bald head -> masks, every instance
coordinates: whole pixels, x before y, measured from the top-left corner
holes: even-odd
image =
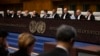
[[[76,12],[76,15],[80,15],[81,14],[81,10],[78,9]]]
[[[68,12],[68,8],[64,8],[64,13],[67,13]]]

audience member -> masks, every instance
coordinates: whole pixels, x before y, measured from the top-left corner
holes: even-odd
[[[29,33],[23,33],[21,34],[20,34],[18,38],[18,42],[19,50],[12,54],[10,55],[13,56],[31,56],[31,52],[32,52],[35,41],[35,39],[33,35]]]
[[[63,13],[61,16],[61,19],[70,19],[71,14],[69,12],[68,14],[68,9],[66,8],[64,8]]]
[[[8,56],[8,52],[9,54],[8,49],[8,45],[6,39],[8,35],[8,33],[4,31],[0,31],[0,56]]]
[[[92,11],[90,10],[88,10],[87,13],[87,20],[95,21],[95,16],[94,16]]]
[[[81,14],[81,10],[77,9],[79,10],[76,10],[76,12],[75,16],[77,20],[86,20],[85,16]]]
[[[69,52],[73,45],[75,37],[76,37],[76,29],[75,31],[74,27],[66,25],[61,25],[57,30],[56,36],[57,44],[56,48],[53,50],[52,51],[41,54],[38,56],[69,56]]]

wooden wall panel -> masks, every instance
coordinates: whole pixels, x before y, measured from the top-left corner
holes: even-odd
[[[18,0],[0,0],[0,4],[11,4],[20,3],[22,1]]]
[[[26,1],[22,0],[0,0],[0,4],[6,4],[9,6],[7,7],[11,6],[7,4],[14,4],[22,3],[22,7],[23,5],[22,9],[25,10],[29,10],[30,11],[35,10],[39,12],[41,12],[39,11],[45,9],[49,10],[53,10],[51,9],[56,8],[60,5],[62,5],[62,7],[66,7],[70,8],[70,4],[75,4],[76,5],[76,9],[81,9],[82,11],[83,7],[82,8],[83,4],[90,4],[90,9],[93,9],[91,10],[96,11],[96,4],[99,4],[99,0],[97,1],[98,0],[93,1],[89,0],[90,1],[86,0],[82,1],[84,0],[80,1],[82,0],[65,0],[61,1],[61,0],[60,1],[58,0],[52,1],[54,0],[24,0]],[[4,7],[1,5],[0,5],[0,6]],[[16,6],[15,5],[15,7],[16,7]]]
[[[52,5],[51,0],[34,0],[36,1],[33,0],[32,1],[26,2],[23,3],[23,10],[27,10],[25,9],[30,10],[35,10],[39,12],[39,11],[44,9],[51,10],[52,9]]]
[[[90,8],[92,11],[96,11],[96,5],[92,4],[90,7]]]

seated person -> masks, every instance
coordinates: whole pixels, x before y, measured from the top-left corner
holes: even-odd
[[[0,18],[3,18],[2,14],[0,14]]]
[[[40,15],[35,11],[33,11],[31,17],[32,18],[40,18]]]
[[[22,14],[21,10],[18,10],[16,16],[16,18],[22,18]]]
[[[10,14],[10,18],[15,18],[16,16],[15,11],[12,10]]]
[[[30,18],[30,16],[28,10],[25,10],[23,16],[23,18]]]
[[[8,52],[9,54],[8,49],[8,45],[6,39],[8,35],[8,33],[4,31],[0,31],[0,56],[8,56]]]
[[[95,21],[95,16],[94,16],[92,11],[90,10],[88,10],[87,13],[87,18],[86,16],[87,20],[94,21]]]
[[[18,38],[18,42],[19,50],[12,54],[10,55],[13,56],[31,56],[31,52],[33,51],[33,47],[35,42],[35,39],[33,35],[29,33],[24,33],[20,34]]]
[[[85,16],[81,14],[81,10],[77,9],[79,10],[76,10],[75,18],[78,20],[86,20]]]
[[[44,13],[42,14],[44,14],[42,18],[47,18],[51,15],[47,14],[47,10],[44,10]]]
[[[69,12],[68,14],[68,9],[66,8],[65,7],[62,15],[61,14],[61,19],[70,19],[71,14]]]
[[[76,37],[76,30],[71,26],[65,25],[61,25],[63,26],[60,26],[57,30],[56,36],[57,44],[56,48],[53,50],[52,51],[40,54],[39,56],[69,56],[69,52],[73,45],[75,37]]]
[[[55,9],[53,9],[52,12],[53,12],[52,17],[54,19],[59,19],[60,18],[59,14],[57,14]]]
[[[10,10],[7,10],[4,15],[5,18],[10,18],[11,16]]]
[[[0,13],[0,18],[4,18],[4,17],[3,13]],[[3,12],[3,11],[2,10],[2,12]]]

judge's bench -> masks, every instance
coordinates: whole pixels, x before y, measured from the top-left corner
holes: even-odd
[[[55,35],[57,27],[63,24],[71,25],[72,26],[76,28],[78,34],[76,39],[74,40],[77,42],[82,42],[83,44],[82,46],[74,46],[73,55],[70,56],[76,56],[80,54],[78,53],[86,53],[96,55],[100,55],[100,21],[93,21],[77,20],[71,20],[55,19],[48,19],[34,18],[35,19],[26,18],[28,19],[24,18],[19,18],[21,19],[16,18],[10,19],[12,18],[0,18],[0,30],[4,30],[10,32],[15,32],[19,33],[26,32],[30,32],[34,34],[35,35],[43,36],[47,36],[53,38],[55,38]],[[48,51],[54,48],[56,44],[56,43],[49,42],[48,44],[48,42],[44,44],[44,50],[47,51]],[[90,44],[87,44],[88,42]],[[84,44],[85,42],[86,44]]]

